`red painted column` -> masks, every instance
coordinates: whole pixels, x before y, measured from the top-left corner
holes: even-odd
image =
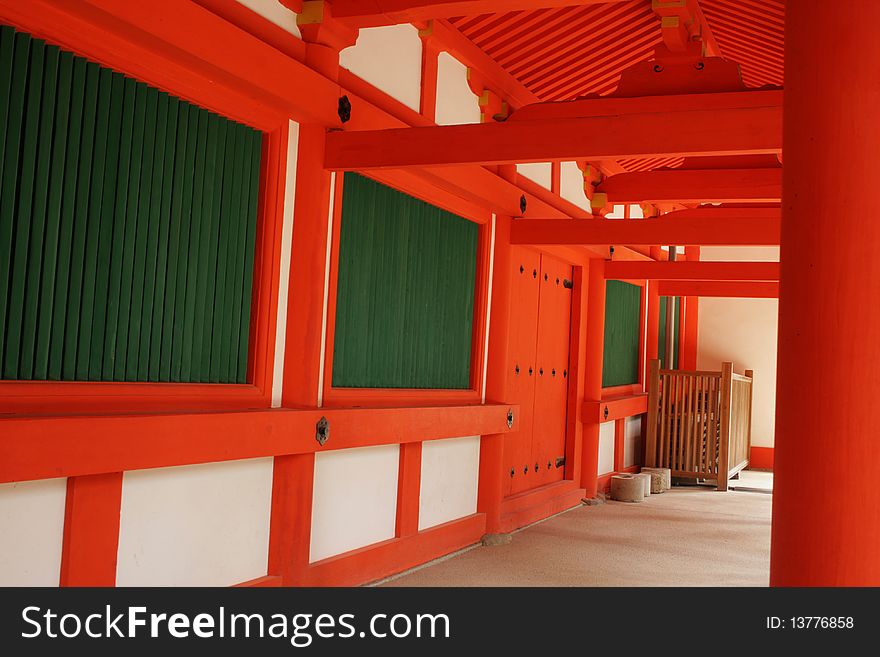
[[[293,231],[291,251],[282,397],[282,406],[315,407],[318,403],[318,385],[322,364],[320,354],[328,225],[332,175],[323,168],[325,126],[315,124],[301,124],[299,134]],[[284,586],[301,584],[309,563],[315,453],[275,457],[274,464],[268,567],[268,575],[280,575]],[[333,20],[325,6],[322,18],[299,26],[306,44],[306,64],[331,79],[338,78],[340,49],[354,43],[358,32]]]
[[[67,480],[67,487],[60,580],[60,586],[115,586],[123,473],[117,472],[102,474],[72,477]]]
[[[408,443],[400,445],[396,529],[395,536],[400,537],[410,536],[418,533],[419,519],[421,466],[422,456],[422,443]]]
[[[841,3],[788,2],[784,43],[786,47],[783,198],[775,467],[770,584],[780,586],[880,585],[880,486],[880,445],[876,430],[880,409],[880,311],[876,301],[877,282],[880,278],[880,224],[871,211],[877,183],[877,154],[880,150],[877,109],[880,98],[880,44],[875,30],[880,21],[880,3],[868,0]]]
[[[583,374],[586,370],[586,361],[588,296],[587,283],[588,279],[589,259],[585,259],[584,264],[573,267],[572,282],[571,325],[568,374],[570,383],[569,388],[567,411],[567,430],[565,450],[565,479],[577,482],[581,482],[582,465],[581,461],[584,429],[583,416],[584,401],[590,398],[585,393],[585,382]]]
[[[585,348],[584,397],[589,400],[602,400],[602,376],[604,345],[605,306],[606,290],[604,274],[605,261],[601,259],[590,259],[587,283],[588,306]],[[581,486],[585,489],[586,498],[596,497],[598,482],[599,422],[589,421],[584,426],[582,441],[581,474]]]
[[[486,380],[486,402],[507,402],[507,362],[510,309],[510,229],[511,217],[500,215],[496,217],[492,298]],[[477,511],[486,515],[486,534],[500,533],[502,490],[504,434],[494,434],[481,436]]]

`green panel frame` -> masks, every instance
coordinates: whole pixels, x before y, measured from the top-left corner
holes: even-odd
[[[639,383],[639,354],[642,287],[621,281],[609,280],[606,284],[604,343],[602,382],[603,387],[609,387]]]
[[[681,302],[681,297],[669,297],[662,296],[660,299],[660,308],[658,334],[658,357],[661,362],[661,368],[666,369],[676,369],[679,365],[680,332]],[[666,314],[667,300],[670,298],[674,298],[674,336],[672,358],[672,362],[667,364],[666,353]]]
[[[222,117],[9,27],[0,25],[0,378],[7,380],[181,382],[245,383],[247,378],[254,260],[263,133]]]
[[[476,270],[479,229],[475,223],[356,174],[345,173],[340,234],[332,382],[334,387],[371,388],[464,389],[470,388]]]

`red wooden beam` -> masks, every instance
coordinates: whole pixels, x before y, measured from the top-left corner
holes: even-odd
[[[518,430],[519,407],[514,405],[488,404],[410,408],[300,409],[275,409],[237,412],[55,417],[28,416],[0,419],[0,483],[283,455],[306,454],[334,449],[414,442],[471,435],[502,434]],[[316,424],[323,415],[330,421],[330,439],[323,448],[316,440]],[[513,411],[513,427],[508,429],[507,413]]]
[[[654,203],[749,202],[780,202],[782,190],[782,168],[762,168],[758,169],[707,169],[695,170],[673,169],[618,174],[607,178],[597,187],[597,191],[607,193],[609,203]]]
[[[627,280],[644,280],[642,279],[681,281],[779,281],[779,262],[711,262],[689,261],[674,262],[662,261],[614,261],[606,263],[605,272],[606,279]]]
[[[782,146],[782,115],[781,94],[776,91],[743,92],[638,98],[604,98],[526,107],[504,123],[441,126],[328,133],[326,139],[325,164],[327,169],[352,170],[470,164],[499,164],[564,160],[598,160],[637,157],[667,157],[779,153]]]
[[[780,245],[780,210],[776,208],[710,208],[672,212],[657,218],[629,220],[589,219],[524,219],[513,222],[510,241],[514,244],[537,245],[655,245],[660,244],[729,246]]]
[[[740,298],[779,298],[779,283],[763,281],[660,281],[659,286],[659,294],[663,296],[729,297]]]
[[[439,18],[561,7],[577,4],[585,5],[621,1],[620,0],[381,0],[332,0],[332,10],[334,16],[359,27],[367,27],[421,21]]]

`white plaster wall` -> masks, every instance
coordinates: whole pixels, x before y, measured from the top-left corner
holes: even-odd
[[[419,111],[421,88],[421,60],[422,44],[415,27],[407,24],[361,29],[356,44],[340,52],[340,65],[366,81],[414,110]]]
[[[560,166],[560,196],[564,199],[587,211],[590,211],[590,203],[584,192],[584,181],[583,174],[576,162],[562,162]]]
[[[614,471],[615,431],[615,421],[600,423],[598,474],[601,475]]]
[[[279,0],[236,0],[241,4],[292,34],[298,38],[301,38],[301,34],[296,23],[296,18],[297,14],[280,4]]]
[[[437,87],[435,115],[435,122],[441,125],[480,123],[481,116],[478,98],[471,90],[467,81],[467,67],[449,54],[441,51],[438,58]]]
[[[316,454],[311,531],[310,558],[312,562],[391,538],[395,536],[399,458],[399,445],[381,446],[330,451]]]
[[[66,478],[0,484],[0,586],[55,586],[59,584],[66,496]]]
[[[283,387],[283,368],[285,355],[289,278],[294,213],[299,140],[299,124],[289,120],[288,133],[288,150],[286,168],[280,262],[280,271],[275,343],[272,394],[272,406],[276,408],[281,406]]]
[[[643,414],[626,418],[624,435],[625,439],[624,446],[624,461],[623,466],[628,467],[638,464],[640,456],[642,433],[642,422]]]
[[[547,189],[550,190],[552,185],[552,167],[551,163],[527,163],[515,165],[518,173]]]
[[[422,453],[419,510],[419,531],[475,513],[477,508],[480,440],[479,435],[461,438],[429,441],[422,443]]]
[[[699,308],[697,369],[719,370],[723,361],[732,361],[736,372],[742,374],[745,369],[753,369],[755,373],[753,396],[752,445],[772,448],[775,436],[776,376],[778,299],[701,298]],[[779,261],[779,247],[702,247],[701,261]]]
[[[265,575],[267,568],[273,465],[272,458],[266,458],[128,472],[124,474],[123,482],[117,574],[117,585],[122,586],[227,586]]]

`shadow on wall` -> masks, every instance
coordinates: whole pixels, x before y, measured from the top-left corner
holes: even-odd
[[[720,370],[722,361],[732,361],[735,372],[742,374],[746,368],[755,372],[752,426],[752,446],[773,447],[775,426],[778,299],[766,299],[702,298],[699,307],[699,341],[697,368],[703,370]]]

